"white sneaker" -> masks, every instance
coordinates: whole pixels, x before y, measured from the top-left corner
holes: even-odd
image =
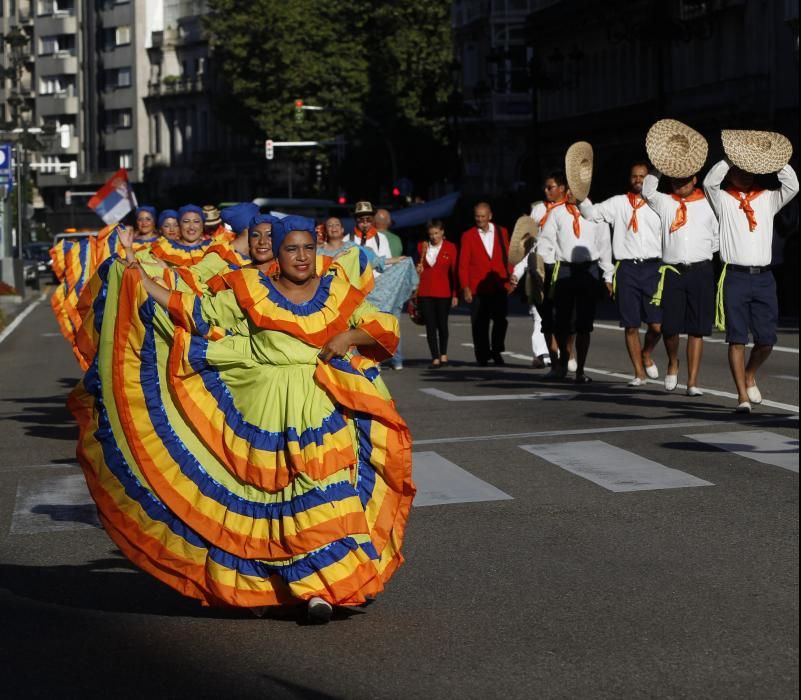
[[[652,365],[644,368],[647,376],[652,379],[657,379],[659,375],[658,367],[654,363]]]
[[[739,403],[735,410],[736,413],[746,413],[751,414],[752,410],[751,402],[745,401],[740,403]]]
[[[333,609],[331,604],[319,597],[313,597],[308,601],[307,612],[307,619],[310,624],[325,624],[329,622]]]
[[[676,389],[678,382],[678,374],[666,374],[664,378],[664,383],[666,391],[673,391]]]
[[[577,370],[577,361],[573,358],[572,357],[568,360],[567,367],[568,372],[575,373]]]
[[[646,382],[645,380],[638,377],[634,378],[628,382],[628,386],[631,387],[638,387],[643,386]]]
[[[754,404],[758,404],[762,403],[762,396],[760,391],[756,385],[751,387],[747,387],[747,395],[750,402]]]
[[[686,391],[686,395],[692,397],[701,396],[705,393],[696,386],[689,386]]]

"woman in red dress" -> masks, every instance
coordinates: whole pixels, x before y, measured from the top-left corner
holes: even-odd
[[[419,307],[425,321],[427,339],[432,359],[431,368],[437,368],[448,362],[447,352],[448,338],[448,317],[450,309],[458,304],[457,267],[457,248],[452,242],[445,240],[445,232],[443,223],[439,218],[427,222],[428,241],[421,242],[418,246],[419,258],[417,269],[420,279],[417,294]]]

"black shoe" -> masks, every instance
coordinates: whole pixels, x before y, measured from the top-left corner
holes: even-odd
[[[325,624],[329,622],[333,611],[331,604],[324,600],[318,597],[314,597],[308,602],[307,613],[307,622],[311,624]]]
[[[575,378],[575,384],[587,384],[592,383],[592,379],[588,376],[584,374],[577,374]]]
[[[488,360],[476,360],[476,365],[480,367],[487,367],[489,363]]]
[[[493,353],[492,355],[492,359],[495,365],[502,366],[506,364],[504,359],[501,354],[502,353]]]
[[[547,366],[541,357],[534,357],[530,366],[534,369],[543,369]]]

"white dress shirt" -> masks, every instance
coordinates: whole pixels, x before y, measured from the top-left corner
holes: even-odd
[[[555,252],[552,243],[542,240],[541,235],[540,222],[548,211],[544,202],[538,202],[532,209],[531,216],[538,228],[538,235],[536,243],[536,251],[543,259],[546,264],[552,265],[555,261]]]
[[[604,280],[611,283],[613,277],[614,269],[611,258],[611,238],[609,226],[605,223],[595,223],[579,217],[580,233],[578,238],[574,235],[573,226],[574,218],[565,206],[558,206],[551,210],[547,220],[540,233],[539,239],[546,241],[546,244],[552,246],[555,252],[555,260],[560,262],[577,263],[597,261],[602,271]]]
[[[493,254],[495,237],[495,229],[494,224],[489,222],[487,231],[482,231],[479,227],[478,232],[480,238],[489,258],[491,259]]]
[[[442,242],[436,246],[428,243],[425,254],[425,258],[429,265],[429,266],[433,267],[436,263],[439,253],[442,247]]]
[[[642,192],[649,206],[657,215],[661,223],[661,257],[666,264],[689,264],[712,259],[713,255],[719,248],[719,227],[717,219],[706,198],[693,201],[685,201],[686,210],[686,224],[672,232],[670,230],[680,206],[680,202],[670,195],[658,191],[659,174],[648,174],[644,180]]]
[[[660,222],[658,216],[647,206],[642,206],[637,209],[638,232],[629,227],[634,210],[627,195],[616,195],[598,204],[594,204],[588,199],[583,200],[579,206],[580,212],[584,218],[597,223],[604,222],[612,226],[612,247],[613,255],[616,260],[638,260],[660,258],[662,253]]]
[[[726,160],[722,160],[712,167],[706,177],[703,184],[707,198],[720,223],[720,255],[723,262],[745,266],[766,266],[771,265],[774,216],[799,192],[799,182],[795,172],[788,164],[777,173],[781,188],[777,190],[766,190],[750,201],[757,225],[754,231],[750,231],[746,213],[741,209],[739,200],[720,187],[732,165]]]

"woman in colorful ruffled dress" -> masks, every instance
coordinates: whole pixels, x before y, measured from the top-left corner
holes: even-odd
[[[150,253],[171,266],[188,266],[198,263],[203,257],[214,241],[204,237],[204,217],[203,210],[198,206],[191,203],[178,209],[178,220],[179,230],[178,239],[172,240],[161,238],[150,247]]]
[[[105,529],[120,548],[137,565],[186,595],[208,604],[251,607],[304,603],[310,622],[326,622],[335,605],[359,605],[379,593],[402,561],[401,545],[414,490],[411,474],[411,437],[377,372],[375,362],[390,356],[397,341],[397,321],[364,302],[373,282],[371,269],[358,249],[340,257],[323,277],[316,276],[314,230],[286,231],[281,223],[272,223],[271,251],[277,252],[278,273],[271,277],[252,267],[225,274],[226,289],[213,296],[170,291],[145,275],[139,262],[112,265],[106,302],[116,313],[105,313],[97,357],[69,401],[81,428],[78,455]]]

